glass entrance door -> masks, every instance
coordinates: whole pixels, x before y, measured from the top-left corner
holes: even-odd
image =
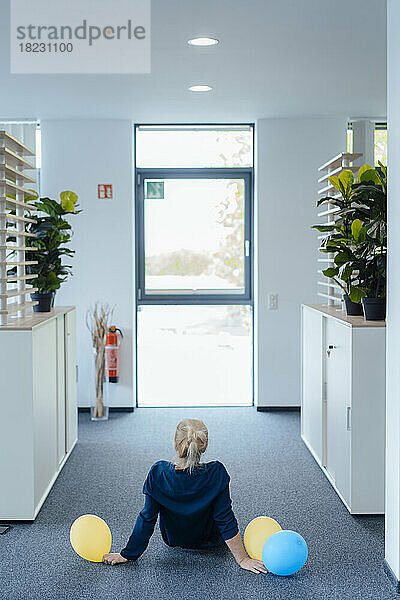
[[[251,223],[251,169],[148,170],[137,170],[137,332],[138,406],[181,406],[250,405],[253,398],[252,370]]]

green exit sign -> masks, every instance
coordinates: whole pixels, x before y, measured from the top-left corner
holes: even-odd
[[[164,199],[164,181],[147,181],[146,184],[146,199]]]

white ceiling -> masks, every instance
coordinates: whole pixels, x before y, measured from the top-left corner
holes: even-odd
[[[14,118],[81,118],[92,117],[131,118],[139,122],[154,122],[251,121],[263,117],[334,115],[383,117],[386,113],[386,0],[152,0],[152,71],[150,75],[33,75],[9,75],[9,0],[0,0],[0,120]],[[189,47],[185,42],[190,38],[204,35],[221,39],[219,46],[204,48]],[[211,93],[189,93],[186,88],[192,83],[206,83],[215,87]]]

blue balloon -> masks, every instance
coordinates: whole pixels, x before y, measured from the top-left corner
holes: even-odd
[[[264,544],[262,552],[262,560],[266,568],[275,575],[286,576],[294,574],[304,566],[308,556],[308,549],[307,544],[301,535],[291,530],[281,530],[271,535]]]

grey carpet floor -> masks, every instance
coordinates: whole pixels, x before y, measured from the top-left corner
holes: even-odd
[[[351,517],[301,441],[299,434],[299,416],[295,413],[258,413],[252,408],[217,408],[213,409],[139,409],[132,414],[114,413],[108,422],[91,423],[87,414],[80,414],[79,441],[34,523],[14,525],[8,533],[0,537],[0,598],[6,600],[91,600],[127,598],[149,600],[268,599],[393,600],[398,597],[383,571],[383,517]],[[106,520],[113,532],[113,549],[117,551],[125,544],[136,516],[142,505],[142,483],[151,464],[160,458],[172,458],[172,436],[176,422],[185,415],[205,419],[210,431],[210,446],[205,459],[222,459],[231,475],[231,487],[234,509],[242,530],[253,517],[265,514],[276,518],[284,528],[293,529],[305,536],[309,546],[309,560],[299,574],[286,578],[258,575],[241,570],[225,550],[217,550],[209,554],[178,551],[164,546],[157,526],[146,553],[135,563],[114,567],[86,562],[75,554],[69,545],[69,527],[77,516],[93,512]]]

